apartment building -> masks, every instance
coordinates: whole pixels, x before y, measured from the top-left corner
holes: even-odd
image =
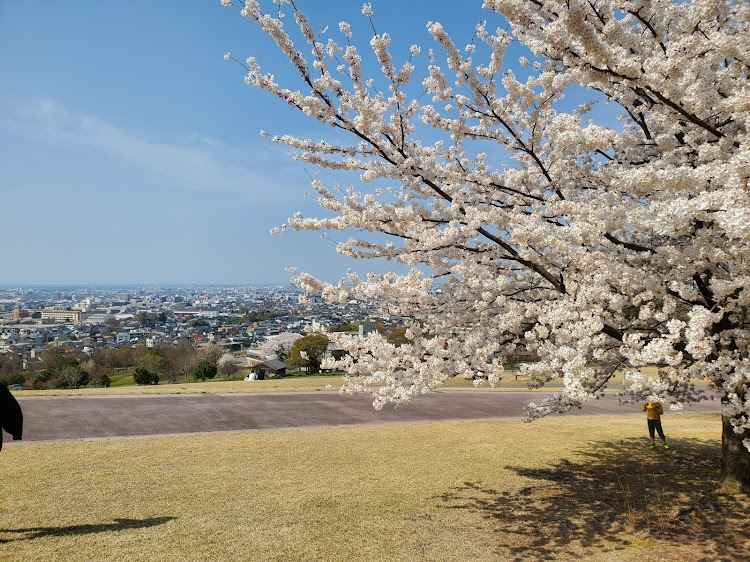
[[[81,318],[81,312],[72,310],[42,310],[41,313],[42,320],[50,320],[57,323],[79,323]]]

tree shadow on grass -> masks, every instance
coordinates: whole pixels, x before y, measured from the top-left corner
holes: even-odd
[[[36,527],[17,529],[0,529],[0,534],[12,533],[25,535],[20,537],[11,539],[0,539],[0,543],[4,543],[23,540],[29,540],[51,536],[68,536],[110,532],[128,529],[135,529],[146,528],[164,524],[175,519],[175,517],[167,516],[142,519],[115,519],[114,523],[89,524],[62,526],[40,527]]]
[[[719,497],[710,493],[717,485],[720,466],[720,446],[692,439],[672,440],[670,450],[648,448],[642,439],[625,439],[619,442],[591,443],[554,465],[537,468],[506,466],[529,483],[527,487],[512,491],[495,490],[478,482],[466,482],[439,497],[449,509],[476,511],[491,523],[493,531],[488,538],[502,560],[515,560],[572,558],[609,552],[613,553],[637,546],[655,546],[652,552],[667,560],[683,557],[695,560],[744,560],[750,550],[750,536],[747,529],[750,504],[746,498]]]

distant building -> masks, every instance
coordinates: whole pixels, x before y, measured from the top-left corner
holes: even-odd
[[[51,320],[55,322],[76,323],[80,322],[81,311],[63,310],[42,310],[41,314],[42,316],[42,320]]]
[[[258,378],[263,379],[270,376],[282,376],[286,374],[287,365],[279,360],[272,359],[253,365],[253,370],[259,374]]]
[[[131,341],[131,337],[130,333],[125,332],[121,332],[116,334],[116,343],[119,345],[124,343],[128,345]]]
[[[95,313],[87,316],[84,323],[91,324],[101,324],[105,323],[109,320],[115,318],[115,316],[111,314],[103,313]]]
[[[265,360],[265,356],[261,354],[258,350],[246,350],[246,365],[251,367],[264,361]]]
[[[298,295],[297,300],[298,304],[319,304],[323,302],[322,296],[314,294],[305,293]],[[291,300],[291,296],[287,299]]]
[[[176,318],[182,319],[189,316],[197,316],[203,318],[217,318],[221,312],[218,309],[212,308],[190,307],[172,311]]]
[[[157,336],[152,336],[154,337],[148,337],[145,342],[147,348],[153,348],[158,347],[162,344],[162,340],[161,338]]]

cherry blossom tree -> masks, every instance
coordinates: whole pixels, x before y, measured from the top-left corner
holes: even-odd
[[[294,344],[298,339],[302,338],[301,334],[289,332],[284,332],[268,337],[258,348],[259,353],[266,358],[272,358],[282,360],[288,356]]]
[[[335,365],[352,373],[343,390],[373,392],[375,406],[403,402],[438,387],[449,378],[483,371],[492,385],[501,381],[504,360],[522,352],[537,359],[520,367],[534,388],[561,377],[565,389],[527,408],[527,419],[566,411],[598,396],[618,370],[631,381],[625,399],[669,402],[675,408],[703,397],[694,380],[707,378],[722,407],[722,481],[725,489],[750,491],[750,333],[747,314],[750,301],[750,2],[705,0],[677,3],[667,0],[485,0],[483,5],[497,30],[479,22],[467,47],[459,48],[439,23],[426,23],[436,45],[425,54],[416,45],[397,63],[369,3],[361,11],[373,27],[368,49],[358,49],[349,23],[318,31],[291,0],[275,0],[273,7],[249,0],[237,8],[284,52],[300,77],[296,86],[283,86],[252,57],[243,62],[246,83],[276,96],[310,119],[330,126],[324,141],[274,135],[301,162],[329,170],[359,174],[355,185],[347,188],[312,181],[324,218],[295,216],[279,229],[355,231],[366,234],[338,244],[337,251],[352,258],[384,258],[409,267],[407,272],[359,277],[352,272],[338,284],[324,283],[305,273],[295,273],[300,285],[333,301],[375,297],[392,313],[411,317],[406,343],[397,347],[375,332],[366,337],[330,334],[350,354]],[[619,117],[619,124],[591,111],[597,102]],[[510,60],[509,46],[524,45],[528,55]],[[643,366],[658,366],[656,378],[640,374]],[[377,67],[368,74],[368,61],[377,59]],[[570,107],[571,92],[582,99]]]

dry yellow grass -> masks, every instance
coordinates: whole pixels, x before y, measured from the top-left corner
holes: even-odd
[[[17,396],[85,395],[162,394],[215,393],[266,392],[308,392],[326,390],[328,384],[338,388],[344,382],[341,376],[311,376],[305,377],[281,378],[247,382],[240,380],[229,381],[215,380],[203,382],[175,383],[163,383],[152,386],[140,386],[136,385],[99,388],[32,390],[22,390],[13,393]]]
[[[707,519],[672,510],[672,506],[691,506],[703,490],[711,489],[718,467],[719,422],[714,415],[669,415],[664,422],[673,450],[648,450],[643,419],[631,417],[545,419],[529,425],[514,421],[472,422],[242,433],[7,447],[0,455],[3,491],[0,507],[0,560],[516,560],[557,559],[634,560],[646,557],[663,560],[732,558],[750,545],[722,545],[721,532],[739,523],[731,506],[710,513]]]

